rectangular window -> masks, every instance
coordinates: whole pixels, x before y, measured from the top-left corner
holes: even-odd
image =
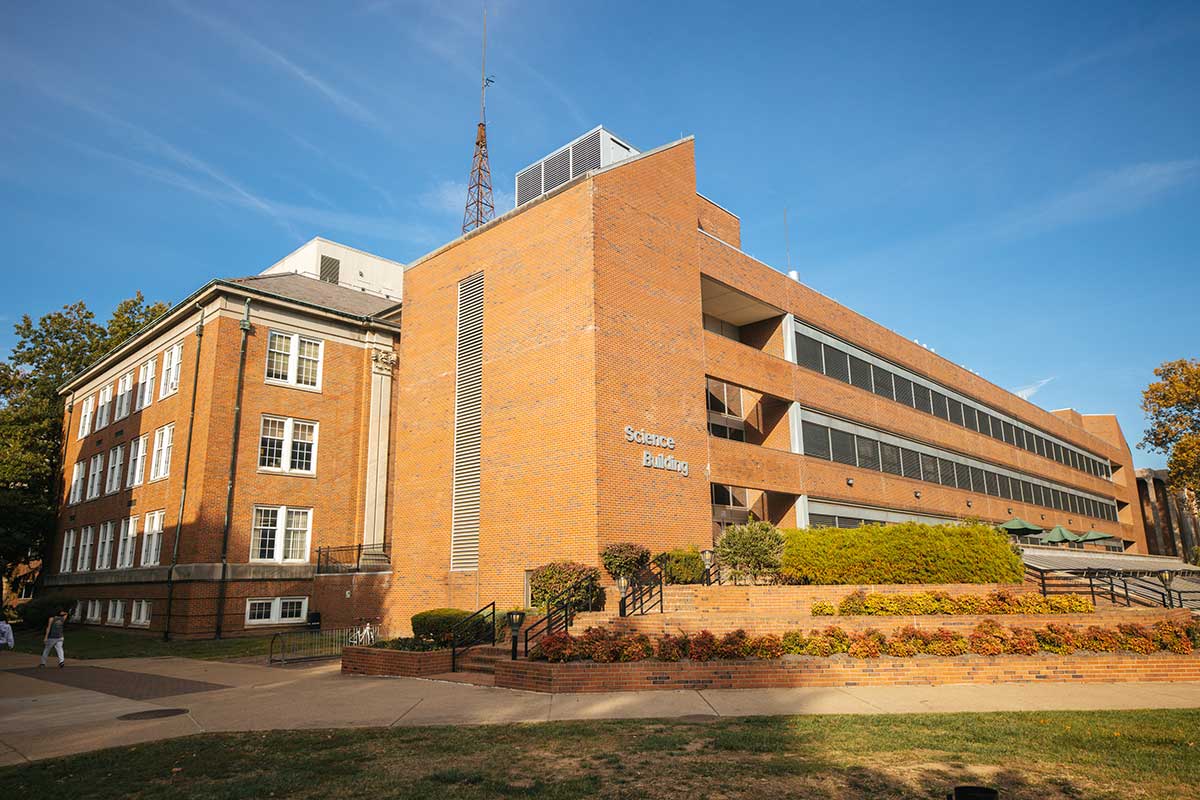
[[[1010,477],[1003,475],[998,475],[998,480],[999,496],[1004,499],[1013,499]]]
[[[919,453],[902,447],[901,452],[903,474],[905,478],[920,480],[922,476]]]
[[[849,356],[850,370],[850,381],[852,385],[869,391],[873,391],[871,369],[871,365],[863,359],[851,355]]]
[[[85,526],[80,531],[79,539],[78,558],[76,564],[77,571],[88,571],[91,567],[91,558],[93,554],[93,540],[94,530],[92,526]]]
[[[872,366],[873,386],[873,391],[879,395],[891,399],[895,399],[893,384],[893,375],[888,371],[876,366]]]
[[[948,418],[951,422],[960,426],[966,425],[963,414],[963,405],[961,402],[948,397]]]
[[[805,455],[830,460],[829,428],[805,420],[802,424],[803,450]]]
[[[955,464],[949,460],[943,459],[939,459],[940,478],[940,482],[944,485],[952,487],[956,486]]]
[[[850,379],[848,358],[847,354],[827,345],[822,344],[825,368],[825,375],[847,383]]]
[[[798,365],[817,372],[823,372],[822,346],[820,342],[800,333],[795,333],[796,351]]]
[[[182,343],[177,343],[163,351],[163,367],[159,395],[160,400],[178,391],[181,366]]]
[[[85,399],[81,406],[79,425],[77,438],[81,439],[92,432],[92,424],[96,397],[93,395]]]
[[[139,367],[138,382],[135,400],[135,410],[139,411],[152,404],[157,362],[157,358],[152,358]]]
[[[105,624],[116,626],[124,626],[124,600],[109,600],[107,616]]]
[[[911,408],[913,404],[913,385],[911,381],[899,375],[894,375],[893,382],[894,380],[895,397],[896,401]]]
[[[931,392],[929,388],[915,383],[913,387],[914,403],[915,408],[926,413],[932,413],[932,407]]]
[[[131,371],[121,376],[117,385],[116,410],[114,419],[119,420],[128,416],[131,411],[133,398],[133,372]]]
[[[121,520],[117,551],[116,564],[116,569],[131,568],[134,564],[134,556],[136,549],[138,517],[134,516]]]
[[[309,557],[309,545],[311,537],[311,509],[305,508],[255,506],[254,513],[250,559],[256,561],[297,562],[307,562]]]
[[[946,420],[950,419],[949,413],[948,398],[940,392],[932,391],[932,413],[939,418]]]
[[[1002,423],[1002,440],[1009,444],[1016,444],[1016,429],[1013,424],[1006,421]]]
[[[857,465],[854,435],[837,429],[830,429],[832,458],[836,462],[852,466]]]
[[[307,615],[308,597],[299,597],[253,598],[246,600],[246,616],[245,621],[247,625],[260,624],[292,624],[305,622]]]
[[[174,424],[170,424],[156,430],[150,472],[150,481],[168,477],[170,473],[170,464],[173,446],[173,438]]]
[[[980,425],[975,407],[963,405],[964,426],[973,431],[981,431]]]
[[[60,572],[70,572],[74,565],[76,534],[75,530],[69,530],[64,534],[63,547],[60,563]]]
[[[132,601],[130,624],[132,626],[148,627],[150,623],[151,613],[151,601],[147,600],[136,600]]]
[[[99,393],[95,417],[95,430],[99,431],[109,424],[112,407],[113,387],[109,385],[102,388]]]
[[[954,468],[956,485],[960,488],[968,491],[972,490],[972,484],[969,466],[955,461]]]
[[[129,465],[127,477],[127,487],[139,486],[143,483],[144,477],[147,443],[147,436],[144,435],[130,441]]]
[[[101,492],[103,473],[103,454],[97,454],[91,458],[89,465],[86,499],[90,500],[99,496]]]
[[[935,457],[921,452],[920,456],[923,480],[931,482],[939,482],[938,459]]]
[[[903,475],[901,460],[900,448],[894,445],[884,443],[880,443],[880,457],[882,470],[891,474],[898,475]]]
[[[115,528],[115,522],[108,521],[101,524],[99,530],[99,537],[96,561],[96,570],[106,570],[110,568],[113,548]]]
[[[832,527],[836,527],[837,523],[837,519],[834,515],[813,514],[809,514],[809,524],[810,528]]]
[[[858,466],[864,468],[878,471],[880,468],[880,460],[879,443],[874,440],[859,436],[856,439],[856,444],[858,460]]]
[[[106,482],[105,487],[105,493],[110,494],[117,491],[121,488],[122,470],[124,454],[124,445],[119,445],[110,449]]]
[[[276,331],[269,331],[265,378],[269,381],[309,388],[320,388],[323,342],[318,339]]]
[[[101,601],[97,599],[88,600],[87,613],[87,621],[89,622],[98,623],[102,621],[102,608]]]
[[[980,468],[970,467],[972,491],[981,494],[987,494],[987,489],[985,476],[985,472]]]
[[[261,422],[259,464],[260,469],[312,474],[315,470],[315,464],[317,440],[317,423],[264,415]]]
[[[81,461],[75,463],[73,467],[71,483],[68,501],[69,504],[78,503],[83,500],[85,484],[85,463]]]
[[[157,510],[147,513],[145,521],[141,561],[141,566],[157,566],[160,562],[163,529],[165,514],[165,510]]]
[[[21,584],[18,590],[18,599],[27,600],[34,598],[34,585],[32,580],[27,580]]]

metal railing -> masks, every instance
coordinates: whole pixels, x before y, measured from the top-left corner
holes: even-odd
[[[484,643],[496,645],[496,617],[495,602],[493,601],[459,622],[451,630],[452,672],[457,672],[457,656],[459,652]]]
[[[528,656],[530,650],[543,636],[569,630],[576,614],[582,611],[603,611],[605,592],[595,585],[592,578],[584,577],[570,585],[550,599],[546,605],[547,613],[525,628],[523,655]],[[581,594],[583,599],[572,599]]]
[[[1200,611],[1200,590],[1167,588],[1162,585],[1154,571],[1099,569],[1056,570],[1039,568],[1027,564],[1024,569],[1027,579],[1037,584],[1042,596],[1060,594],[1089,594],[1094,604],[1098,598],[1106,598],[1113,604],[1135,605],[1171,608],[1185,608]]]
[[[387,544],[361,544],[347,546],[318,548],[316,574],[341,574],[368,571],[385,571],[391,566]]]
[[[382,629],[379,620],[369,620],[353,627],[330,629],[309,629],[276,633],[271,639],[268,662],[284,664],[308,660],[338,657],[346,646],[370,646],[382,638]]]
[[[703,575],[702,583],[707,586],[718,585],[722,585],[729,579],[725,576],[721,566],[719,563],[714,562],[712,565],[705,568]]]
[[[624,617],[635,614],[644,615],[656,609],[662,614],[664,610],[663,595],[663,574],[653,562],[634,575],[630,581],[627,593],[620,598],[619,616]]]

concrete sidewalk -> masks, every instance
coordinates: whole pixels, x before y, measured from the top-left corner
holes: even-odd
[[[590,719],[707,717],[785,714],[858,714],[1073,709],[1200,708],[1200,683],[1031,684],[625,692],[578,695],[550,695],[430,680],[341,676],[337,661],[285,668],[173,658],[118,659],[69,662],[66,668],[47,667],[43,678],[25,668],[36,666],[36,657],[4,652],[0,657],[0,765],[206,732],[457,724],[491,724]],[[123,715],[182,708],[178,715],[155,719],[120,720]],[[160,694],[180,686],[181,694]]]

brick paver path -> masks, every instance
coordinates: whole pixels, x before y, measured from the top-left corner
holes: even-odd
[[[54,666],[8,670],[14,674],[56,683],[76,688],[94,691],[132,700],[149,700],[177,695],[212,691],[229,687],[225,685],[140,672],[134,672],[101,667],[68,665],[65,669]]]

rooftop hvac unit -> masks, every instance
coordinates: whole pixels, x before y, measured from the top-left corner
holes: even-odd
[[[598,126],[544,158],[517,173],[515,181],[516,205],[519,206],[555,189],[587,171],[603,168],[621,161],[641,152],[602,127]]]

